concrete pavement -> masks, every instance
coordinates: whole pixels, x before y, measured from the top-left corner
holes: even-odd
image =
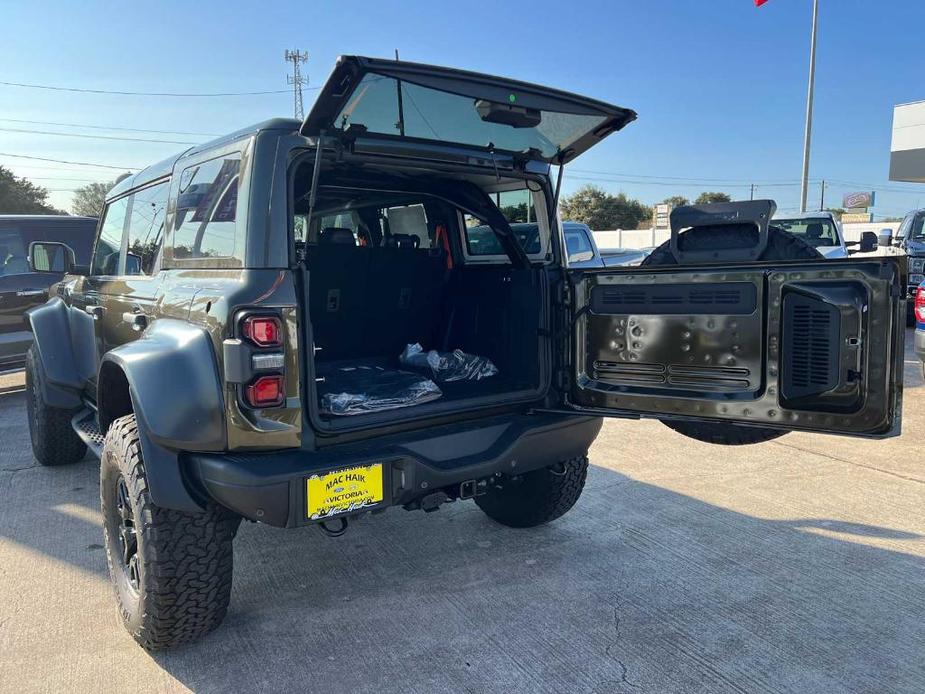
[[[591,452],[592,467],[585,493],[573,512],[547,527],[519,532],[496,525],[467,501],[428,515],[397,510],[357,523],[342,539],[330,539],[313,529],[284,531],[246,523],[236,540],[234,593],[228,619],[218,631],[197,643],[165,654],[147,655],[121,629],[106,575],[98,508],[98,465],[90,461],[59,469],[41,468],[31,458],[20,377],[0,379],[0,691],[256,692],[265,690],[412,692],[923,692],[925,687],[925,393],[918,363],[907,361],[904,435],[882,443],[796,433],[762,445],[732,449],[691,442],[655,422],[608,421]]]

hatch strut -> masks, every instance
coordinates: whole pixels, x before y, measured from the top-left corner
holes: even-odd
[[[564,155],[560,152],[558,164],[559,168],[558,171],[553,203],[553,210],[555,214],[558,207],[558,202],[560,195],[561,186],[564,169],[563,159]]]
[[[309,208],[307,217],[309,229],[306,230],[306,235],[311,226],[312,217],[316,203],[317,192],[320,173],[323,144],[323,140],[327,131],[322,129],[319,133],[316,148],[314,165],[309,196]]]

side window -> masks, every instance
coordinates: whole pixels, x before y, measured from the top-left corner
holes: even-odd
[[[106,206],[94,253],[91,270],[91,275],[115,275],[119,273],[123,232],[129,200],[129,195],[118,199]]]
[[[545,235],[537,221],[537,214],[532,193],[525,189],[492,193],[491,195],[502,214],[511,226],[514,235],[527,255],[536,256],[542,253],[546,247],[544,240]],[[501,244],[493,230],[481,220],[466,214],[463,217],[465,228],[465,240],[467,255],[475,257],[494,256],[505,255]]]
[[[138,191],[134,194],[129,216],[127,252],[124,275],[151,275],[161,246],[164,230],[169,187],[168,182],[163,182]]]
[[[594,256],[592,246],[585,230],[581,228],[568,228],[564,230],[569,262],[582,262],[592,260]]]
[[[27,246],[19,229],[0,229],[0,276],[20,274],[30,272],[26,255],[27,251]]]
[[[181,174],[173,236],[173,254],[175,258],[226,258],[235,256],[244,250],[237,248],[237,198],[240,167],[240,154],[236,153],[188,167]]]

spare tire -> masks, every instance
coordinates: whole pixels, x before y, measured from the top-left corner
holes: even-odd
[[[743,445],[768,441],[784,435],[785,431],[761,427],[743,426],[732,423],[661,420],[668,427],[690,438],[710,443],[725,445]],[[768,232],[768,244],[758,261],[791,260],[818,260],[824,258],[816,249],[799,238],[784,231],[778,227],[770,226]],[[684,250],[692,251],[719,250],[741,245],[741,232],[727,227],[707,227],[694,228],[684,232],[681,240]],[[677,261],[671,252],[668,241],[656,248],[643,262],[640,266],[662,266],[677,265]]]

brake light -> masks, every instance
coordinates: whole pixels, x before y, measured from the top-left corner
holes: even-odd
[[[249,316],[244,319],[242,326],[242,330],[244,337],[259,347],[276,347],[282,345],[282,332],[280,320],[278,318],[266,316]]]
[[[284,398],[283,377],[279,375],[260,376],[246,388],[246,399],[249,405],[256,408],[261,408],[277,406],[283,403]]]
[[[925,286],[920,286],[917,290],[914,305],[914,311],[917,322],[925,323]]]

